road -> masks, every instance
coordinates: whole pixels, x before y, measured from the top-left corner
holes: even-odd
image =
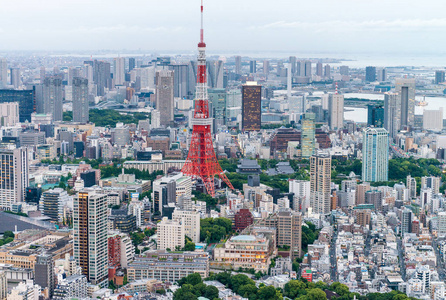
[[[437,269],[439,277],[440,280],[444,281],[446,277],[445,264],[445,263],[442,256],[440,252],[438,240],[436,239],[434,239],[432,243],[432,246],[435,252],[437,264]]]
[[[331,269],[330,276],[331,274],[331,279],[333,282],[338,281],[337,274],[337,268],[336,249],[337,231],[336,224],[334,227],[333,236],[330,248],[330,257]]]
[[[401,275],[403,280],[406,281],[406,272],[404,254],[403,255],[402,239],[400,238],[399,237],[397,242],[398,246],[398,256],[400,265]]]

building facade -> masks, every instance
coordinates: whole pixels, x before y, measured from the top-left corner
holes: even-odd
[[[242,86],[242,131],[259,131],[261,128],[261,93],[262,87],[255,82],[248,82],[247,84]]]
[[[362,173],[362,181],[373,182],[388,181],[388,163],[389,139],[387,130],[383,128],[366,128],[363,134]]]
[[[313,213],[322,214],[326,214],[330,213],[330,193],[331,171],[331,156],[326,153],[321,153],[311,156],[310,161],[310,207]]]

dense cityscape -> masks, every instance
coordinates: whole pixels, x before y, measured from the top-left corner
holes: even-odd
[[[349,66],[349,58],[269,57],[242,55],[206,55],[205,8],[201,2],[201,30],[196,54],[161,55],[156,53],[77,55],[8,51],[0,54],[0,300],[90,299],[235,300],[297,299],[304,300],[343,299],[401,300],[408,299],[446,300],[446,132],[444,119],[446,98],[446,67],[406,66]]]

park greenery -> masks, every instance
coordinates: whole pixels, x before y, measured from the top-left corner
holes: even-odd
[[[216,287],[204,284],[201,277],[198,273],[193,273],[183,278],[177,283],[182,287],[180,289],[176,290],[173,296],[173,300],[196,300],[200,297],[204,297],[211,300],[218,299],[219,293],[218,289]]]
[[[318,238],[319,232],[321,230],[317,230],[315,225],[314,224],[310,222],[306,222],[306,223],[307,224],[302,226],[302,240],[301,238],[302,248],[303,252],[307,252],[308,246],[309,245],[313,244],[316,239]]]
[[[11,231],[5,231],[1,240],[0,238],[0,246],[2,246],[9,243],[13,241],[15,236],[13,232]]]
[[[229,236],[233,233],[232,225],[232,221],[228,219],[224,218],[206,218],[200,220],[200,240],[209,243],[216,243]]]
[[[131,112],[121,113],[115,110],[111,109],[89,109],[89,122],[93,123],[97,126],[105,127],[106,126],[115,127],[117,123],[121,123],[128,124],[132,123],[137,124],[141,120],[150,119],[150,114],[139,112]],[[73,121],[72,111],[68,111],[63,113],[63,121]]]

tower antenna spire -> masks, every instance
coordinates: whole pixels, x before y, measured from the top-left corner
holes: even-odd
[[[201,0],[201,22],[200,39],[200,43],[204,43],[204,36],[203,19],[203,0]]]

